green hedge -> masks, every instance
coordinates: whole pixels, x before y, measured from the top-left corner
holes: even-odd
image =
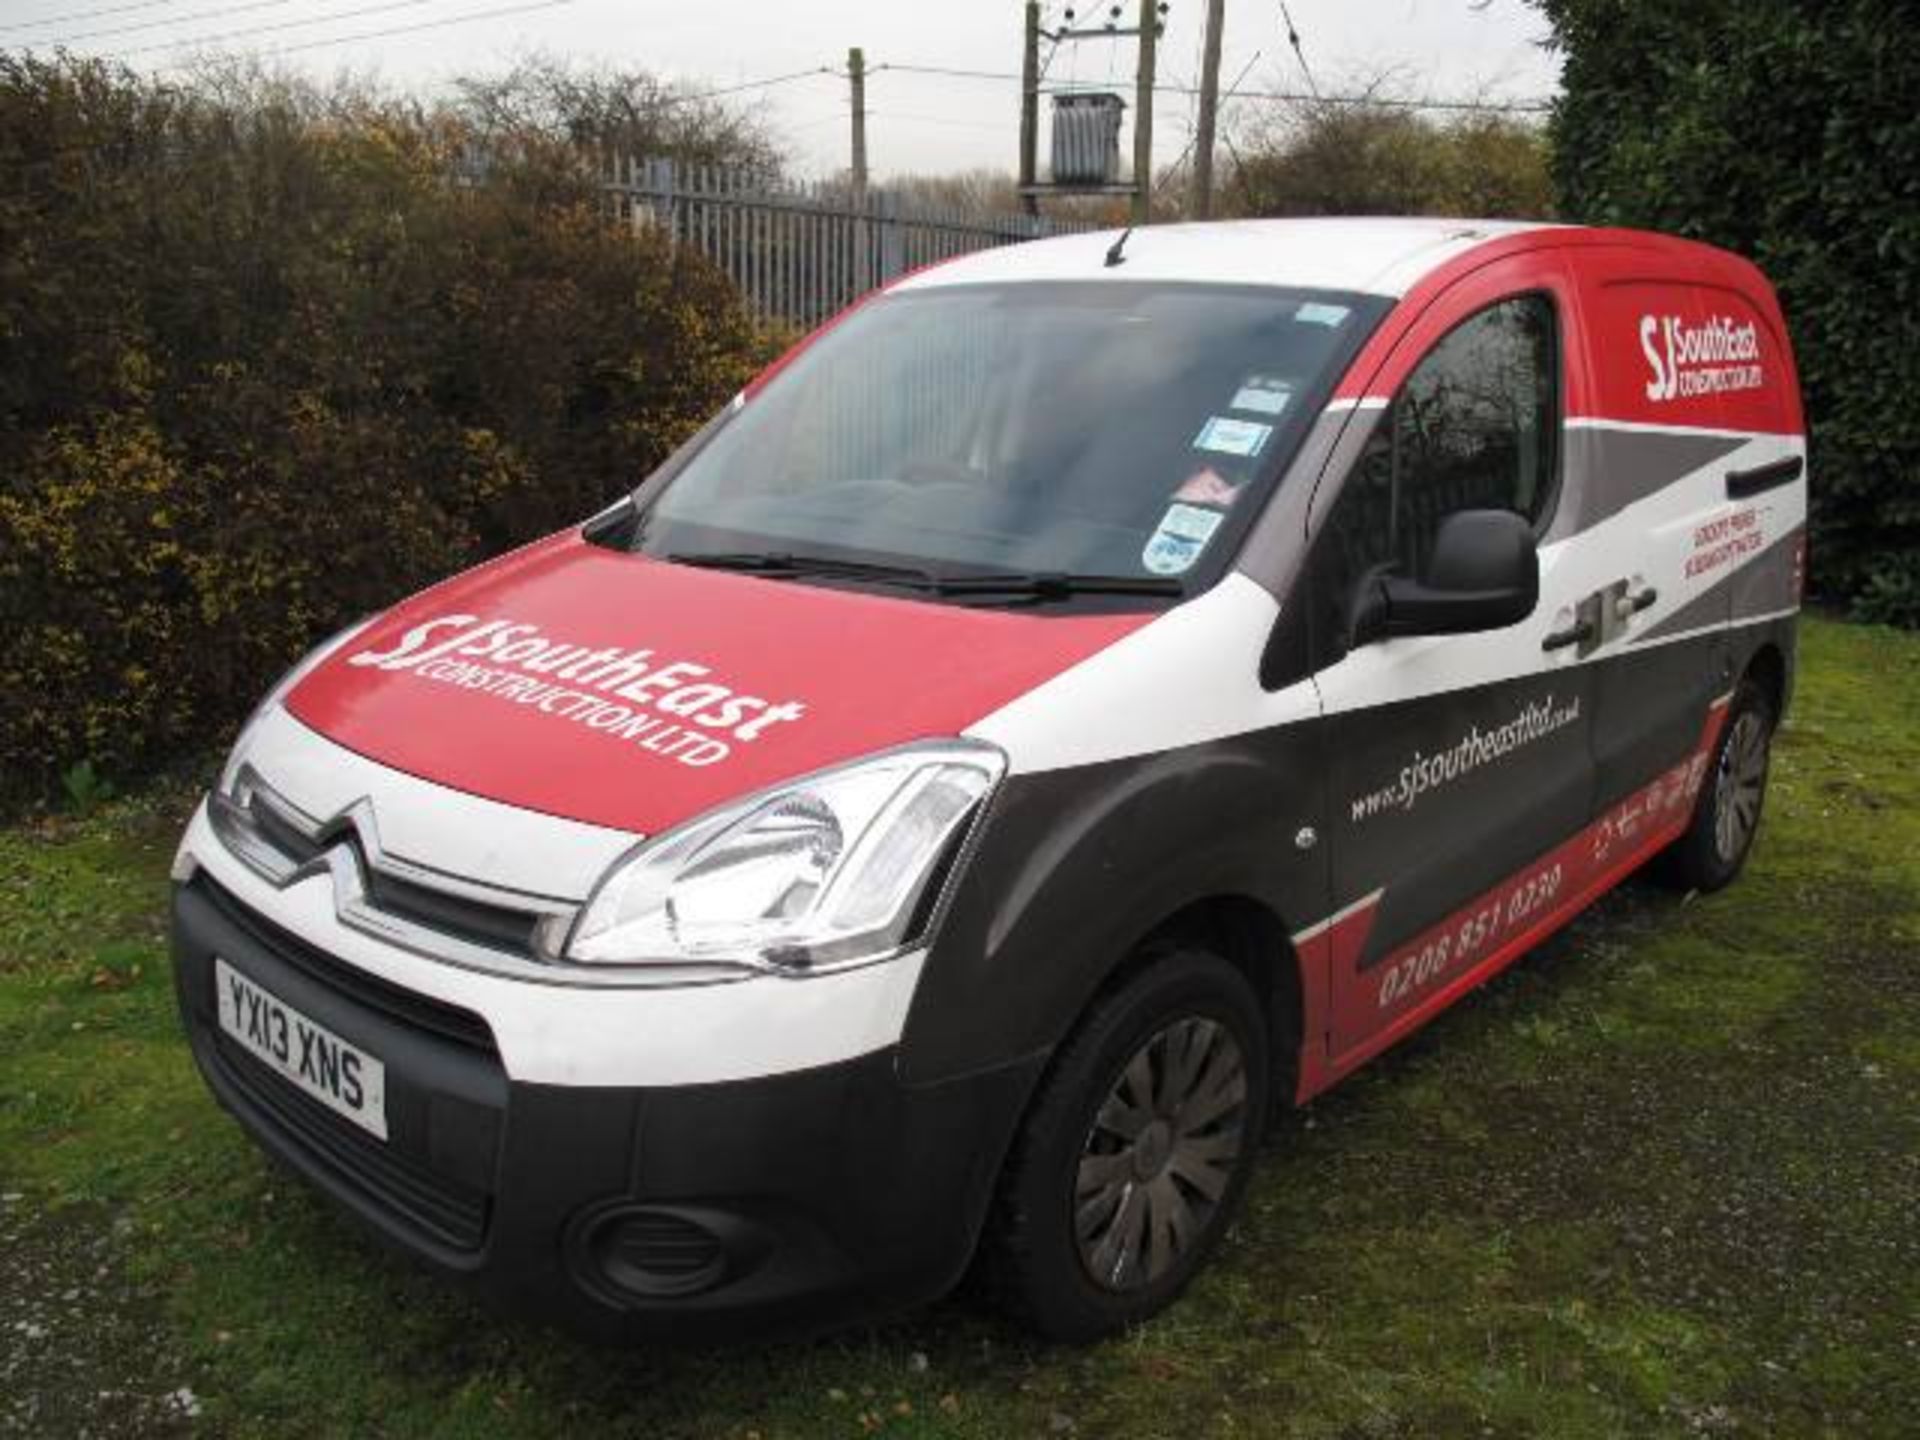
[[[1564,94],[1553,125],[1556,176],[1565,213],[1576,219],[1651,227],[1699,237],[1746,254],[1762,266],[1780,290],[1795,342],[1810,417],[1814,511],[1812,578],[1816,587],[1873,618],[1920,626],[1920,47],[1914,43],[1912,5],[1893,0],[1539,0],[1564,53]]]
[[[322,113],[287,100],[213,103],[76,61],[45,64],[0,55],[0,723],[0,799],[45,792],[55,772],[84,758],[108,772],[133,772],[181,749],[216,744],[284,665],[321,634],[436,577],[584,516],[637,479],[751,374],[766,347],[722,275],[656,240],[609,225],[563,153],[527,152],[481,187],[454,183],[457,130],[373,103]]]
[[[1280,112],[1255,124],[1238,142],[1221,197],[1221,213],[1246,216],[1409,215],[1545,218],[1553,214],[1554,200],[1546,137],[1538,125],[1491,113],[1462,114],[1441,120],[1386,106],[1321,104]]]

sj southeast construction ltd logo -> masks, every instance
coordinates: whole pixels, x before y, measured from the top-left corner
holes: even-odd
[[[806,705],[748,694],[713,678],[714,668],[685,659],[662,660],[649,648],[594,647],[550,639],[534,624],[459,614],[438,617],[409,628],[390,649],[358,651],[346,658],[349,665],[405,673],[421,681],[472,692],[574,724],[688,766],[706,767],[729,758],[736,744],[757,742],[770,729],[802,719]]]
[[[1639,321],[1640,344],[1652,374],[1645,387],[1647,399],[1657,402],[1760,388],[1764,383],[1757,326],[1720,315],[1693,325],[1676,315],[1659,316],[1644,314]]]

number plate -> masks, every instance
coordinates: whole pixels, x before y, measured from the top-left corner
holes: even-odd
[[[215,981],[220,1028],[260,1061],[335,1112],[383,1141],[389,1138],[385,1110],[384,1065],[379,1059],[339,1038],[215,956]]]

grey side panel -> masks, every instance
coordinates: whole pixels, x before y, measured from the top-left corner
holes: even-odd
[[[1746,445],[1742,436],[1630,431],[1578,426],[1564,429],[1560,487],[1553,516],[1541,543],[1563,539],[1591,528]],[[1306,537],[1318,530],[1341,487],[1322,483],[1323,478],[1349,475],[1386,410],[1372,407],[1321,415],[1271,504],[1244,547],[1237,568],[1284,600],[1300,568]]]
[[[1716,582],[1631,642],[1639,645],[1719,624],[1793,608],[1798,602],[1796,576],[1804,527],[1796,527],[1726,578]]]
[[[1736,622],[1744,618],[1771,614],[1797,606],[1801,587],[1799,573],[1802,562],[1802,544],[1805,527],[1796,527],[1741,568],[1727,582],[1731,589],[1731,618]]]
[[[1696,471],[1742,448],[1745,438],[1702,434],[1633,431],[1577,426],[1563,430],[1565,452],[1561,502],[1545,539],[1552,542],[1589,529]]]
[[[1332,847],[1334,904],[1342,906],[1378,889],[1384,891],[1358,967],[1364,973],[1400,944],[1566,839],[1589,821],[1592,809],[1591,680],[1586,667],[1525,675],[1493,683],[1342,713],[1330,721],[1326,759],[1330,791],[1327,833]]]
[[[1700,630],[1712,625],[1724,625],[1729,617],[1728,580],[1713,585],[1678,608],[1657,624],[1633,638],[1630,643],[1637,646]]]
[[[1612,650],[1592,668],[1596,707],[1593,737],[1596,785],[1596,812],[1612,806],[1697,750],[1712,701],[1728,689],[1731,677],[1729,640],[1725,627],[1717,625],[1685,640],[1639,649],[1624,647]]]
[[[1321,917],[1327,905],[1326,847],[1296,848],[1298,830],[1321,824],[1321,722],[1311,721],[1147,756],[1012,777],[997,797],[922,973],[902,1040],[902,1071],[913,1084],[941,1079],[1044,1052],[1061,1041],[1104,979],[1157,924],[1197,900],[1231,895],[1255,902],[1274,916],[1277,936]]]
[[[902,1067],[910,1082],[933,1081],[1042,1053],[1060,1043],[1105,978],[1155,926],[1195,901],[1237,896],[1263,907],[1285,935],[1374,890],[1386,890],[1361,969],[1376,963],[1394,944],[1510,875],[1587,823],[1592,803],[1588,676],[1581,670],[1521,677],[1128,759],[1012,777],[997,798],[930,953],[902,1038]],[[1364,802],[1431,757],[1430,786],[1369,808]],[[1509,728],[1529,711],[1571,708],[1569,721],[1524,742]],[[1296,842],[1304,826],[1318,835],[1305,849]]]

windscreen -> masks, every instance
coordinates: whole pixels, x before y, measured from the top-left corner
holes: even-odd
[[[1105,283],[938,287],[890,295],[864,307],[827,334],[711,435],[646,507],[636,543],[646,553],[676,558],[811,554],[915,566],[937,574],[1194,578],[1244,527],[1386,302],[1368,297],[1281,289]]]

